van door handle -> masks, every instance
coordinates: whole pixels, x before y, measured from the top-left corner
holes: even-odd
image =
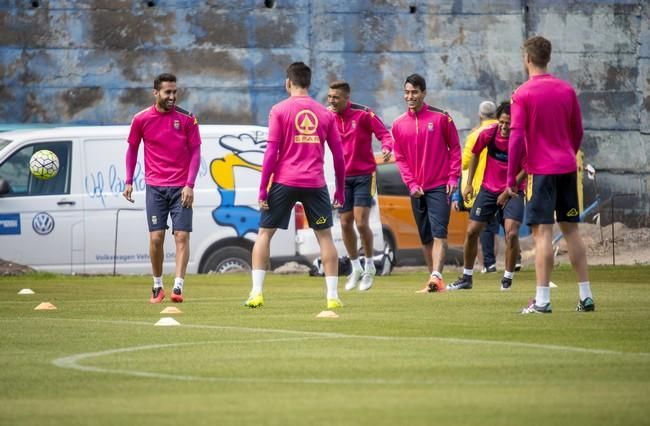
[[[72,206],[76,204],[76,202],[74,201],[66,200],[62,200],[58,202],[57,201],[57,205],[70,205]]]

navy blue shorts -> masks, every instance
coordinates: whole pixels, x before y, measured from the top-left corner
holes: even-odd
[[[287,229],[289,222],[292,210],[297,202],[301,202],[303,206],[309,225],[313,229],[317,230],[330,228],[332,225],[332,207],[328,192],[327,185],[320,188],[305,188],[289,186],[277,183],[273,183],[269,192],[267,200],[269,208],[268,210],[261,210],[260,227],[265,228],[276,228]]]
[[[183,207],[181,203],[181,195],[183,187],[167,187],[146,185],[146,209],[149,232],[168,229],[167,221],[170,214],[172,221],[172,231],[183,231],[192,232],[192,223],[193,211],[192,207]]]
[[[520,223],[523,221],[524,213],[524,193],[520,192],[518,197],[510,199],[502,209],[497,205],[497,200],[500,193],[495,193],[483,187],[481,187],[472,208],[470,212],[470,219],[479,222],[489,223],[495,216],[499,224],[503,224],[505,219],[509,219],[514,220]]]
[[[553,224],[556,220],[559,222],[579,222],[580,218],[579,202],[577,184],[577,172],[557,175],[528,175],[526,214],[528,225],[545,224]]]
[[[369,175],[349,176],[345,178],[345,199],[343,207],[338,211],[343,212],[353,211],[353,207],[372,207],[372,197],[374,194],[375,187],[374,182],[374,175]]]
[[[425,191],[423,196],[419,198],[411,197],[411,203],[414,216],[422,244],[426,244],[430,242],[435,238],[443,239],[447,238],[449,220],[450,218],[450,204],[449,197],[446,192],[446,186],[444,185]]]

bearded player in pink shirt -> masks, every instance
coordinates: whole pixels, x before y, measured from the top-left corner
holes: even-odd
[[[370,210],[375,189],[375,177],[376,164],[372,147],[372,135],[374,134],[381,142],[384,161],[390,160],[393,144],[393,138],[380,119],[370,108],[350,101],[350,86],[346,81],[339,80],[330,83],[327,98],[329,109],[335,113],[337,127],[341,135],[345,162],[345,203],[339,211],[343,239],[352,267],[352,271],[345,285],[345,290],[349,291],[358,286],[360,291],[366,291],[372,287],[376,271],[373,258],[373,234],[369,224]],[[355,224],[360,236],[365,255],[365,271],[362,267],[359,259]]]
[[[172,302],[183,302],[184,279],[189,257],[189,240],[192,229],[192,205],[194,197],[193,189],[200,163],[200,148],[201,142],[197,119],[189,112],[176,105],[177,88],[175,75],[165,73],[158,76],[154,81],[154,90],[155,104],[135,115],[131,124],[126,157],[126,183],[123,196],[132,203],[133,178],[140,143],[144,140],[145,181],[146,185],[146,212],[150,237],[150,255],[153,277],[153,285],[150,303],[161,303],[165,296],[162,279],[164,252],[163,248],[168,216],[171,215],[176,249],[176,276],[171,297]]]
[[[577,96],[573,88],[566,82],[556,78],[546,71],[551,55],[551,42],[537,35],[524,42],[524,64],[530,78],[513,93],[511,109],[512,115],[510,145],[509,150],[512,162],[508,163],[508,183],[510,195],[516,196],[517,163],[526,154],[528,177],[526,215],[534,236],[536,257],[535,261],[537,285],[535,298],[522,310],[523,314],[540,313],[552,313],[549,282],[553,264],[553,254],[552,241],[553,225],[556,219],[567,242],[571,262],[579,282],[579,297],[577,311],[594,311],[595,307],[589,281],[585,246],[578,229],[579,210],[576,155],[580,147],[583,135],[582,118]]]
[[[331,236],[332,208],[340,208],[344,201],[344,190],[345,168],[340,136],[332,113],[309,96],[308,92],[311,82],[311,70],[305,63],[297,62],[288,67],[285,85],[289,98],[273,106],[269,115],[269,131],[263,163],[258,201],[261,211],[260,225],[252,254],[252,289],[245,306],[255,308],[263,305],[263,286],[266,266],[269,259],[271,240],[277,228],[286,229],[295,203],[300,201],[303,205],[309,225],[314,231],[319,243],[325,273],[327,308],[332,309],[343,307],[338,295],[338,255]],[[333,202],[330,201],[324,174],[324,145],[326,141],[332,154],[336,179],[336,190]]]
[[[423,247],[425,259],[430,271],[430,276],[426,285],[417,293],[439,292],[445,290],[442,274],[447,248],[447,231],[450,215],[450,195],[455,191],[461,172],[461,152],[458,134],[452,118],[445,112],[437,108],[427,105],[424,101],[426,94],[426,83],[424,78],[417,74],[412,74],[406,80],[404,86],[404,97],[409,110],[397,118],[393,124],[392,131],[395,143],[394,148],[395,158],[403,180],[410,192],[412,209]]]

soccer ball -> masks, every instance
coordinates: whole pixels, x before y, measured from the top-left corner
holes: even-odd
[[[29,165],[32,175],[39,179],[46,180],[53,178],[57,175],[59,168],[59,160],[55,153],[49,150],[39,150],[33,154],[30,160]]]

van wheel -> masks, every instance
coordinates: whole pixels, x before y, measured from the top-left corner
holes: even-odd
[[[383,229],[384,249],[383,254],[381,271],[380,275],[388,275],[391,273],[396,262],[395,243],[393,238],[391,234],[387,231]]]
[[[207,259],[204,264],[201,273],[224,273],[249,272],[252,270],[251,263],[251,253],[250,251],[240,247],[225,247],[213,252]]]

